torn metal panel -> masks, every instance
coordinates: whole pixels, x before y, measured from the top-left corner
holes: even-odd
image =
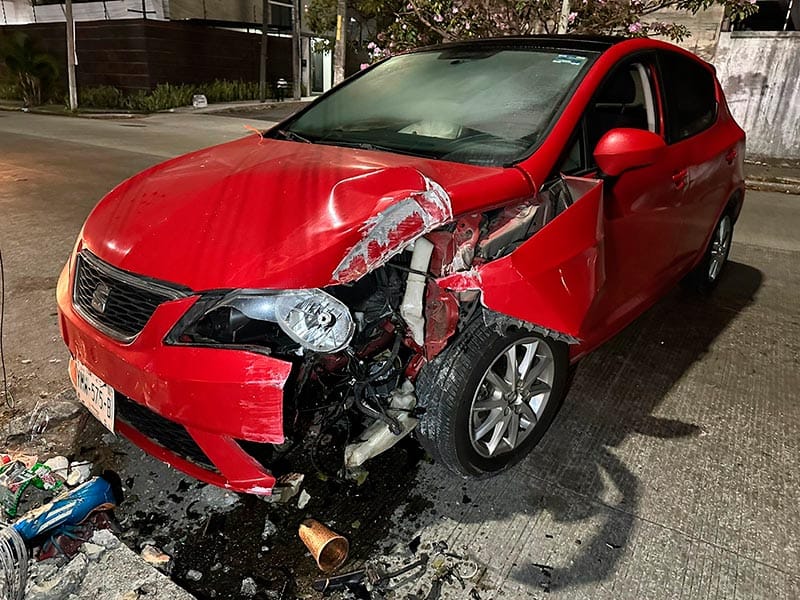
[[[450,275],[437,280],[440,286],[458,292],[476,289],[482,291],[482,302],[485,307],[502,314],[516,318],[575,340],[584,339],[584,326],[598,293],[605,283],[602,182],[593,179],[564,178],[574,201],[549,223],[507,256],[476,267],[471,271]]]
[[[420,173],[420,189],[408,192],[401,198],[367,221],[361,229],[362,239],[351,248],[333,272],[332,280],[338,283],[353,281],[370,271],[384,264],[391,258],[403,250],[413,241],[451,220],[453,216],[450,198],[442,186]]]

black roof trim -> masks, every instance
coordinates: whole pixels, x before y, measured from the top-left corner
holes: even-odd
[[[465,40],[424,47],[414,51],[427,51],[439,49],[460,48],[468,49],[473,48],[510,47],[529,48],[540,48],[604,52],[616,44],[631,39],[626,37],[616,36],[542,35],[530,35],[528,36],[511,36]]]

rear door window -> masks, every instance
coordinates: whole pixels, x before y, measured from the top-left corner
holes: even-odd
[[[699,133],[711,126],[716,119],[717,113],[716,87],[714,77],[711,71],[692,59],[673,52],[660,52],[659,62],[666,112],[666,129],[668,143],[674,143]]]

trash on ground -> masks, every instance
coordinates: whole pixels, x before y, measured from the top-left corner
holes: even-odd
[[[299,536],[316,561],[319,568],[324,572],[330,572],[336,570],[346,561],[349,551],[349,543],[346,538],[334,532],[315,519],[306,519],[299,527]]]
[[[421,568],[421,572],[416,574],[414,578],[418,579],[424,571],[428,563],[429,556],[423,553],[415,560],[392,571],[386,571],[376,563],[370,562],[364,568],[337,576],[319,579],[312,584],[313,589],[325,593],[345,589],[356,584],[368,583],[374,588],[379,589],[391,580],[415,570]]]
[[[168,571],[172,558],[168,555],[153,545],[147,544],[142,549],[140,554],[143,559],[150,564]]]
[[[273,488],[271,496],[263,497],[270,502],[285,503],[298,494],[301,488],[305,476],[301,473],[289,473],[278,478],[276,484]]]
[[[83,551],[87,542],[106,548],[103,544],[93,541],[94,535],[101,530],[111,530],[113,526],[108,512],[100,511],[90,514],[87,518],[77,525],[64,525],[53,531],[43,543],[36,554],[37,560],[42,561],[59,557],[73,558],[78,552]]]
[[[201,580],[203,576],[203,574],[199,571],[192,569],[191,569],[185,574],[186,579],[197,582]]]
[[[68,473],[66,479],[67,486],[73,487],[85,482],[91,475],[92,467],[92,463],[85,461],[81,461],[79,462],[73,462],[70,464]]]
[[[251,597],[255,596],[258,590],[256,582],[250,576],[242,580],[240,591],[241,595],[245,597]]]
[[[268,519],[270,518],[265,518],[264,526],[262,532],[262,540],[266,540],[277,532],[277,526],[273,522]]]
[[[302,490],[299,497],[297,505],[298,509],[304,509],[308,504],[311,499],[311,495],[305,490]]]

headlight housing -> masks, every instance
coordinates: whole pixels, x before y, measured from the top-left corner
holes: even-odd
[[[320,289],[278,291],[268,290],[237,290],[221,296],[199,300],[197,305],[176,326],[167,341],[175,343],[189,343],[205,340],[228,344],[247,344],[247,332],[253,329],[252,321],[262,324],[276,324],[282,333],[306,349],[322,353],[334,353],[346,348],[352,339],[355,326],[350,310],[342,302]]]

